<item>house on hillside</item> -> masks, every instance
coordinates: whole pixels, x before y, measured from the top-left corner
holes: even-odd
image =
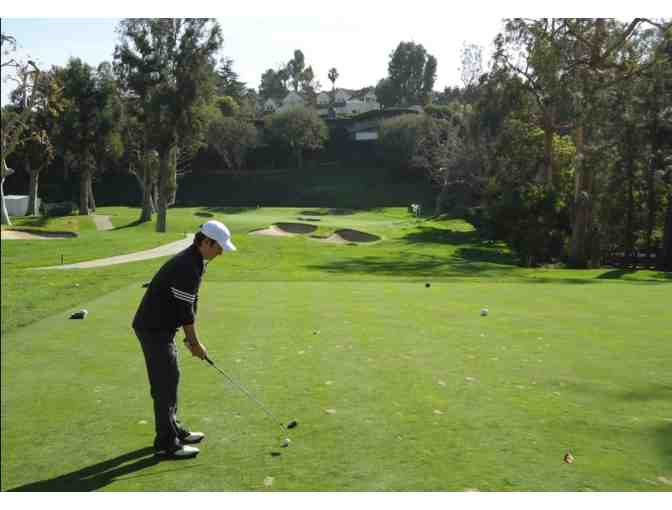
[[[275,101],[273,99],[269,98],[264,102],[262,106],[262,110],[264,114],[270,114],[275,113],[278,109],[280,105]]]
[[[346,115],[357,115],[368,111],[380,109],[380,105],[377,101],[373,87],[368,87],[359,91],[343,89],[335,89],[333,105],[331,100],[332,92],[321,92],[317,98],[317,105],[318,113],[322,116],[329,116],[331,111],[331,116]]]
[[[340,116],[353,116],[375,110],[380,110],[381,106],[378,101],[373,87],[367,87],[360,90],[336,89],[334,93],[330,91],[323,91],[316,95],[316,106],[319,115],[323,117],[336,118]],[[268,114],[284,111],[290,108],[309,104],[303,94],[291,90],[281,101],[269,99],[257,106],[261,114]]]

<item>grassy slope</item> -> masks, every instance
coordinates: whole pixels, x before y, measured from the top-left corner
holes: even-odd
[[[231,225],[239,252],[218,258],[208,270],[202,292],[200,329],[212,355],[282,417],[300,419],[291,448],[278,458],[269,456],[282,436],[258,409],[204,364],[183,356],[182,415],[189,424],[210,434],[202,454],[190,464],[155,463],[145,449],[151,439],[152,418],[143,361],[128,324],[142,292],[141,285],[161,263],[160,259],[92,271],[34,273],[17,269],[51,262],[62,241],[2,242],[2,489],[209,490],[463,490],[667,490],[658,477],[672,478],[672,378],[667,367],[672,351],[667,337],[670,288],[663,274],[652,272],[529,270],[513,267],[502,247],[480,246],[465,224],[417,222],[398,209],[322,218],[321,229],[349,226],[381,235],[386,241],[369,246],[335,246],[298,238],[264,238],[241,235],[250,230],[306,214],[301,210],[204,211],[192,210],[170,211],[171,234],[160,236],[144,225],[102,235],[85,226],[71,255],[83,259],[116,254],[120,246],[150,247],[159,239],[179,237],[210,213]],[[86,306],[92,314],[86,321],[66,321],[63,311]],[[76,429],[89,438],[72,457],[68,435]],[[116,224],[132,221],[133,211],[110,209]],[[578,459],[573,466],[562,465],[562,455],[570,448]],[[477,313],[483,305],[492,311],[486,319]],[[273,486],[264,486],[265,477],[274,477]],[[81,287],[71,289],[74,274]]]

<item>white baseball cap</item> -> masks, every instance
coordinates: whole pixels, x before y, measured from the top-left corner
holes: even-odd
[[[216,220],[211,220],[201,225],[200,231],[207,237],[214,240],[222,247],[223,251],[236,251],[237,249],[230,239],[231,235],[227,227],[222,223]]]

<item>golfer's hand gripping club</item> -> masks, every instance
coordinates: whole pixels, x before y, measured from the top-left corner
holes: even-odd
[[[205,359],[207,356],[207,351],[204,345],[199,342],[191,343],[185,338],[183,342],[187,348],[188,348],[192,355],[201,359]]]

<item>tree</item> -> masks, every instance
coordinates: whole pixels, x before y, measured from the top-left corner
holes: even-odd
[[[147,147],[157,151],[159,159],[159,191],[156,230],[165,233],[167,225],[167,207],[174,202],[177,186],[177,171],[180,148],[193,148],[204,135],[207,127],[200,113],[205,110],[201,107],[215,94],[214,80],[215,56],[222,44],[221,27],[215,20],[206,18],[170,19],[157,19],[140,18],[123,20],[119,25],[121,43],[115,48],[115,63],[117,70],[130,92],[142,97],[143,119],[147,127]]]
[[[305,59],[301,50],[298,49],[294,51],[294,58],[288,62],[286,68],[291,85],[295,92],[298,92],[302,81],[304,80]]]
[[[336,68],[334,67],[328,70],[328,78],[332,83],[332,95],[331,102],[333,103],[335,100],[335,83],[338,78],[339,78],[339,74]]]
[[[246,90],[245,83],[238,80],[238,75],[233,69],[233,59],[225,57],[220,60],[220,67],[216,70],[217,78],[216,93],[220,96],[227,96],[232,97],[235,101],[240,102],[246,94]]]
[[[238,169],[242,168],[245,162],[245,157],[249,149],[255,145],[257,137],[257,131],[251,121],[238,117],[226,117],[220,114],[218,118],[209,125],[207,140],[210,146],[214,148],[223,159],[227,169]]]
[[[122,132],[123,128],[123,106],[117,83],[113,73],[112,65],[107,62],[102,62],[97,69],[95,76],[97,109],[96,118],[96,127],[94,135],[95,146],[92,153],[95,163],[94,172],[89,182],[89,191],[88,195],[89,204],[92,210],[96,209],[92,183],[98,175],[117,165],[123,155],[124,149]]]
[[[572,75],[571,90],[574,96],[574,107],[576,119],[576,156],[575,169],[574,216],[569,255],[570,266],[579,268],[596,267],[600,262],[599,226],[595,224],[596,192],[596,173],[602,148],[599,137],[599,115],[607,93],[617,82],[628,79],[642,71],[643,62],[621,62],[616,59],[617,52],[630,42],[636,30],[645,20],[638,17],[626,24],[600,18],[592,19],[572,19],[567,22],[567,28],[574,41],[572,54],[573,60],[571,68]]]
[[[421,101],[423,105],[430,103],[432,101],[433,87],[436,79],[437,61],[435,57],[431,55],[428,55],[424,70],[422,90],[421,97]]]
[[[158,153],[148,147],[148,140],[147,127],[143,119],[142,101],[136,95],[127,95],[121,98],[124,111],[121,135],[124,151],[122,163],[130,174],[136,178],[142,194],[140,222],[150,221],[153,215],[157,211],[158,191]]]
[[[425,139],[436,139],[437,124],[430,116],[411,113],[397,116],[383,121],[379,128],[378,142],[387,165],[391,168],[401,172],[417,170],[425,170],[431,165],[420,162],[419,153],[419,147],[424,144],[428,145]],[[425,154],[425,160],[432,159]],[[437,139],[435,145],[440,144]]]
[[[303,70],[301,77],[301,92],[306,100],[307,104],[314,106],[316,105],[316,97],[321,87],[320,83],[314,79],[314,73],[311,65]]]
[[[399,103],[398,94],[392,82],[388,77],[380,80],[375,87],[375,94],[379,102],[383,108],[390,108],[395,106]]]
[[[303,107],[296,107],[273,115],[267,119],[265,127],[268,138],[271,142],[289,150],[295,158],[299,169],[303,168],[303,154],[305,150],[316,150],[322,148],[328,137],[328,129],[325,123],[319,116],[316,110]]]
[[[121,105],[110,64],[103,62],[96,71],[79,59],[74,58],[69,61],[63,72],[63,93],[66,105],[63,112],[61,137],[65,164],[69,169],[78,173],[80,178],[79,215],[88,215],[91,209],[95,211],[95,202],[92,183],[97,174],[104,171],[108,164],[119,159],[123,151],[121,131]]]
[[[277,70],[269,69],[261,75],[261,83],[259,87],[259,94],[264,100],[271,99],[278,101],[282,100],[287,95],[288,91],[286,84],[287,78],[287,74],[285,69]]]
[[[53,144],[60,128],[59,123],[59,117],[63,107],[62,86],[56,68],[43,74],[42,78],[36,86],[36,93],[33,103],[33,114],[30,119],[27,131],[33,135],[23,141],[19,148],[19,159],[23,159],[25,172],[29,175],[29,197],[27,215],[38,215],[37,201],[39,186],[39,178],[42,171],[51,163],[55,156],[55,148]],[[15,112],[21,112],[26,101],[26,90],[22,87],[18,87],[9,95]]]
[[[461,79],[464,89],[468,89],[477,85],[479,78],[483,75],[482,54],[482,47],[475,44],[468,44],[464,43],[461,52],[461,62],[460,73]]]
[[[378,98],[384,97],[384,106],[408,106],[418,104],[424,104],[431,95],[436,76],[436,59],[426,51],[422,45],[411,42],[401,42],[390,56],[388,67],[388,82],[379,82],[376,92]],[[378,95],[379,88],[382,95]]]
[[[568,101],[567,92],[571,78],[570,68],[572,60],[570,51],[572,42],[566,19],[549,19],[545,18],[534,20],[516,18],[505,21],[505,33],[496,38],[497,50],[495,56],[496,63],[520,76],[537,101],[541,115],[540,123],[545,135],[544,155],[545,167],[545,185],[550,188],[554,187],[555,171],[555,164],[553,160],[553,141],[556,130],[556,115],[561,101]]]
[[[25,102],[21,113],[16,113],[2,108],[1,115],[2,130],[1,135],[0,196],[1,223],[11,225],[5,202],[3,189],[5,177],[13,172],[8,168],[6,161],[24,141],[34,136],[29,130],[30,120],[34,113],[33,108],[39,83],[41,78],[41,71],[31,59],[24,63],[14,58],[2,62],[0,67],[3,71],[14,68],[17,75],[14,80],[18,82],[19,87],[26,91],[24,98]],[[1,50],[3,55],[10,55],[16,48],[16,40],[10,34],[0,33]]]

